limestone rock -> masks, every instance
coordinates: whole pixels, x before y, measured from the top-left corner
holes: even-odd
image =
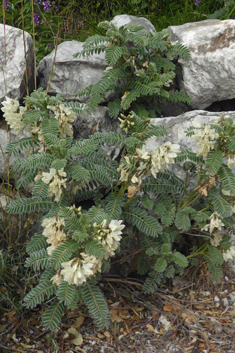
[[[141,31],[139,32],[147,32],[151,31],[156,32],[156,30],[152,23],[147,19],[143,17],[138,17],[130,15],[122,14],[124,15],[119,15],[115,16],[111,22],[116,26],[119,28],[127,24],[131,23],[135,25],[141,25],[146,27],[146,29],[144,29]]]
[[[109,114],[109,109],[103,106],[99,106],[88,114],[86,114],[77,116],[77,117],[73,124],[74,132],[74,139],[84,138],[88,138],[92,134],[99,132],[108,132],[113,131],[117,133],[122,133],[123,135],[123,130],[119,128],[120,123],[119,120],[110,119]],[[121,149],[120,146],[112,145],[104,146],[105,152],[109,155],[114,159],[119,155]]]
[[[92,134],[96,132],[116,131],[115,126],[115,125],[118,126],[117,121],[111,120],[108,113],[109,109],[107,107],[99,106],[94,110],[92,111],[87,114],[79,115],[76,119],[73,124],[74,130],[74,138],[78,139],[79,138],[87,138]]]
[[[20,134],[15,134],[17,133],[13,130],[11,128],[8,132],[5,128],[1,128],[0,131],[0,143],[1,147],[0,158],[0,174],[2,174],[6,176],[7,172],[8,162],[8,155],[5,154],[6,148],[8,144],[9,143],[13,142],[18,141],[22,138],[28,137],[32,135],[30,133],[25,131],[25,130]],[[18,158],[18,156],[23,158],[27,156],[27,154],[28,150],[26,148],[21,154],[17,155]],[[15,156],[11,155],[9,162],[10,164],[15,160]]]
[[[180,84],[181,88],[187,92],[192,101],[191,105],[193,109],[204,109],[214,102],[227,99],[231,99],[235,97],[235,87],[234,82],[235,68],[234,64],[235,60],[235,20],[208,20],[204,21],[189,23],[179,26],[170,26],[169,29],[171,30],[170,39],[173,42],[177,42],[184,45],[190,49],[192,58],[188,61],[181,59],[179,61],[182,65],[182,69],[183,79]]]
[[[11,98],[20,100],[26,95],[26,83],[28,79],[29,93],[34,89],[34,51],[32,37],[28,33],[16,28],[6,25],[4,30],[4,25],[0,23],[0,53],[1,51],[0,60],[0,102],[4,101],[6,95]],[[25,41],[26,53],[26,63],[25,64],[25,52],[24,43]],[[27,71],[26,68],[26,64],[27,63]]]
[[[187,149],[194,152],[197,152],[197,144],[195,140],[190,137],[187,137],[185,132],[188,127],[192,126],[192,121],[198,122],[200,125],[213,123],[221,117],[224,114],[220,112],[210,112],[202,110],[195,110],[183,114],[176,117],[158,118],[151,119],[151,124],[156,125],[163,125],[167,131],[169,135],[162,137],[153,137],[147,140],[146,146],[149,151],[152,152],[164,142],[169,141],[172,143],[176,143],[180,145],[180,149]],[[174,164],[169,167],[176,173],[178,177],[184,179],[185,173],[180,165]],[[231,117],[235,121],[235,111],[228,112],[224,112],[226,117]]]
[[[104,53],[96,54],[88,56],[78,56],[76,59],[73,55],[83,50],[83,42],[73,41],[66,41],[59,45],[56,52],[54,51],[42,59],[38,66],[39,86],[46,90],[49,83],[52,68],[53,72],[48,93],[54,95],[58,93],[64,94],[66,100],[76,100],[75,95],[77,91],[86,87],[91,84],[94,84],[100,80],[107,65]],[[78,99],[79,101],[83,102],[88,99],[83,97]]]

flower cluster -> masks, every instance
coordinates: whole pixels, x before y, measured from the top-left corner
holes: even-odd
[[[42,223],[42,225],[44,228],[42,234],[49,239],[45,240],[48,241],[46,242],[52,245],[47,248],[47,250],[48,254],[51,255],[54,250],[62,243],[66,240],[66,235],[63,229],[65,224],[64,219],[59,217],[54,217],[50,218],[45,218]]]
[[[148,152],[145,145],[141,148],[137,148],[136,151],[138,155],[133,157],[125,156],[123,162],[119,166],[117,170],[120,172],[120,180],[125,182],[130,180],[132,182],[128,187],[128,197],[131,198],[140,190],[142,181],[146,176],[150,176],[151,174],[155,177],[158,172],[163,171],[167,168],[169,164],[174,163],[174,159],[180,151],[179,148],[181,147],[177,144],[173,144],[169,141],[164,143],[160,146],[152,153]],[[135,165],[136,169],[134,175],[131,172],[133,165]]]
[[[235,165],[235,155],[229,154],[230,155],[227,155],[228,166],[231,170],[231,167]]]
[[[75,114],[70,107],[66,107],[62,104],[61,104],[57,106],[48,106],[47,108],[54,111],[55,117],[58,120],[59,124],[60,138],[64,138],[67,136],[73,138],[73,129],[71,124],[69,123],[74,122],[75,118]]]
[[[196,0],[195,3],[196,6],[199,7],[200,3],[201,0]]]
[[[233,260],[233,259],[235,256],[235,246],[231,246],[229,249],[223,252],[222,253],[222,254],[224,261]]]
[[[50,172],[49,173],[45,172],[42,173],[42,178],[41,178],[44,183],[49,184],[49,191],[48,196],[54,196],[55,194],[55,202],[59,202],[60,199],[63,191],[66,187],[66,183],[67,179],[66,177],[66,173],[63,168],[57,171],[56,169],[52,168],[50,168]],[[36,176],[37,179],[34,181],[37,181],[39,176]]]
[[[158,147],[158,149],[152,154],[151,165],[151,172],[154,177],[156,177],[156,174],[160,171],[164,171],[168,166],[170,164],[174,163],[174,159],[180,151],[179,148],[181,147],[177,144],[172,144],[171,142],[167,142]]]
[[[51,8],[54,7],[55,10],[56,13],[58,11],[58,7],[56,6],[55,8],[54,5],[55,5],[55,1],[51,1],[51,2],[47,0],[34,0],[34,3],[37,4],[37,11],[41,11],[41,7],[43,7],[43,11],[46,11],[44,12],[49,13]],[[35,13],[34,16],[34,23],[38,26],[40,24],[39,19],[40,19],[40,15],[37,13]]]
[[[8,11],[10,10],[9,1],[10,0],[4,0],[5,10]]]
[[[127,133],[128,133],[130,129],[134,126],[134,122],[132,120],[134,116],[135,115],[130,115],[126,116],[123,114],[121,114],[121,117],[124,119],[119,118],[117,119],[121,122],[120,127],[121,128]]]
[[[106,254],[104,255],[104,259],[108,259],[110,257],[114,256],[117,249],[119,245],[119,243],[121,239],[122,229],[126,226],[124,225],[123,225],[121,220],[112,220],[108,226],[107,228],[107,220],[104,220],[100,225],[94,224],[96,235],[98,239],[104,247],[106,251]]]
[[[222,234],[218,232],[213,233],[214,229],[218,229],[220,231],[223,229],[221,228],[225,226],[224,224],[219,217],[219,215],[215,211],[210,217],[210,223],[205,225],[201,230],[204,231],[208,232],[209,231],[212,236],[210,239],[211,244],[216,247],[219,245],[222,240]]]
[[[39,26],[40,24],[40,20],[39,22],[40,16],[38,13],[36,13],[33,15],[34,20],[34,24],[35,22],[36,26]]]
[[[5,119],[12,129],[14,129],[17,134],[22,133],[23,130],[25,126],[24,122],[23,121],[22,122],[24,113],[26,110],[26,108],[19,105],[19,101],[8,97],[6,97],[6,101],[2,102],[3,107],[2,110],[5,114],[3,115]]]
[[[192,122],[193,126],[198,129],[194,129],[194,135],[191,137],[197,141],[198,152],[197,154],[198,156],[202,155],[204,160],[210,151],[210,150],[214,148],[216,141],[216,140],[219,136],[219,134],[215,132],[215,129],[212,129],[208,126],[202,126],[196,122]]]
[[[83,251],[80,255],[67,262],[62,263],[63,269],[50,279],[56,284],[60,283],[62,279],[70,284],[80,285],[86,281],[86,279],[94,275],[98,272],[101,272],[102,260],[107,259],[115,254],[115,250],[118,248],[121,237],[122,231],[125,226],[122,223],[122,221],[112,220],[108,226],[107,224],[107,220],[105,220],[100,224],[94,224],[94,235],[100,242],[103,246],[106,252],[103,256],[103,258],[98,258]]]
[[[68,282],[69,284],[73,284],[80,285],[85,282],[86,282],[87,278],[91,277],[94,273],[92,267],[93,269],[93,263],[89,262],[88,262],[82,258],[73,258],[73,259],[67,262],[62,263],[63,270],[62,268],[61,273],[63,277],[64,281]],[[82,254],[81,252],[81,256],[83,257]]]

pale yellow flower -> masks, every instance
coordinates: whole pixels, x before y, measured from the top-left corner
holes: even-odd
[[[86,282],[87,278],[91,277],[94,273],[92,269],[94,264],[90,263],[89,263],[84,260],[77,258],[75,258],[67,262],[62,263],[63,270],[62,268],[61,273],[63,277],[64,281],[68,282],[69,284],[73,284],[80,285],[85,282]]]
[[[197,142],[198,153],[197,154],[198,156],[202,155],[204,160],[210,151],[210,150],[214,148],[216,141],[216,140],[219,136],[219,135],[216,131],[215,133],[215,129],[211,129],[208,125],[204,126],[201,126],[197,123],[193,122],[194,127],[198,128],[196,129],[198,130],[194,130],[194,135],[192,135],[192,138],[196,140]]]
[[[55,114],[55,118],[58,120],[59,124],[60,138],[64,138],[68,136],[72,138],[73,138],[73,128],[71,124],[69,123],[74,122],[74,121],[76,117],[74,112],[73,111],[70,107],[66,107],[62,104],[61,104],[57,106],[48,106],[47,108],[54,111]]]
[[[55,201],[58,202],[59,202],[60,199],[62,194],[66,187],[66,183],[67,179],[63,177],[66,177],[66,172],[64,172],[63,168],[57,171],[56,169],[52,168],[51,168],[49,173],[45,172],[42,173],[42,181],[47,184],[49,184],[49,189],[48,196],[55,196]]]
[[[54,250],[61,244],[66,240],[66,235],[63,229],[64,229],[65,222],[63,218],[57,217],[50,217],[52,218],[47,218],[42,221],[42,225],[44,228],[42,234],[49,239],[45,240],[48,241],[46,242],[52,245],[47,248],[47,252],[50,256]]]
[[[51,283],[58,285],[60,284],[62,280],[62,276],[60,272],[62,271],[58,270],[57,271],[56,275],[55,275],[49,280],[53,282]]]
[[[3,115],[6,121],[14,131],[18,134],[22,133],[23,130],[25,126],[24,122],[22,121],[26,108],[24,107],[19,106],[19,101],[6,97],[6,101],[2,102],[3,107],[2,110],[4,113]]]
[[[172,143],[168,141],[156,149],[152,155],[151,162],[151,172],[154,177],[156,177],[156,174],[160,171],[164,171],[168,166],[170,164],[174,163],[174,159],[180,151],[180,146],[177,144],[172,144]]]
[[[224,252],[222,252],[222,254],[224,261],[233,260],[233,259],[235,256],[235,246],[231,246],[229,249]]]

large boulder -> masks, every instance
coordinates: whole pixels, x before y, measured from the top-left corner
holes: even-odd
[[[141,32],[148,32],[153,31],[151,32],[156,32],[156,30],[152,23],[147,19],[143,17],[138,17],[130,15],[122,14],[124,15],[119,15],[115,16],[111,22],[118,28],[120,28],[120,27],[128,24],[139,25],[145,26],[145,30],[144,28]]]
[[[29,137],[31,136],[30,133],[24,130],[21,134],[17,134],[14,130],[10,129],[11,130],[7,131],[6,126],[2,126],[6,124],[1,123],[0,130],[0,145],[1,149],[0,156],[0,176],[6,176],[9,165],[10,162],[10,164],[15,160],[15,156],[13,154],[9,159],[7,154],[5,154],[6,148],[8,144],[9,143],[13,142],[18,141],[22,138]],[[26,157],[28,153],[28,149],[26,149],[18,156],[24,158]]]
[[[6,25],[0,24],[0,98],[0,102],[4,101],[6,95],[11,98],[21,100],[25,95],[27,91],[26,89],[28,85],[29,93],[34,89],[34,49],[32,37],[28,33],[16,28]]]
[[[100,80],[103,75],[104,71],[107,66],[104,53],[89,55],[91,56],[79,56],[75,58],[74,54],[82,51],[83,47],[83,42],[75,41],[66,41],[59,45],[56,51],[55,50],[41,60],[38,67],[39,86],[46,90],[49,84],[48,94],[54,95],[58,93],[63,93],[66,100],[75,100],[77,91],[82,89],[91,84],[94,84]],[[83,97],[78,100],[83,102],[88,99]]]
[[[156,126],[163,125],[167,131],[169,135],[162,137],[153,137],[147,140],[146,146],[148,151],[152,152],[163,143],[169,141],[172,143],[180,144],[180,150],[187,149],[193,152],[197,152],[197,142],[191,137],[186,136],[186,130],[191,126],[193,121],[197,122],[201,125],[214,123],[224,114],[225,117],[231,117],[235,121],[235,111],[224,112],[223,114],[220,112],[210,112],[202,110],[195,110],[183,114],[176,117],[172,117],[158,118],[151,119],[151,124]],[[183,179],[185,178],[185,172],[180,164],[172,164],[169,169],[173,170],[177,175],[177,176]],[[192,181],[191,185],[194,186],[194,181]]]
[[[83,42],[75,41],[67,41],[59,45],[56,51],[55,50],[40,61],[38,69],[39,86],[46,90],[49,84],[49,88],[48,93],[54,95],[58,93],[64,94],[66,100],[72,100],[77,99],[81,102],[85,102],[89,97],[81,97],[77,98],[76,95],[77,91],[83,89],[89,85],[97,83],[102,77],[107,66],[107,62],[105,60],[105,55],[102,51],[100,54],[95,54],[83,57],[83,56],[74,57],[74,54],[82,51],[83,47]],[[124,15],[115,16],[111,22],[117,26],[118,28],[126,24],[131,23],[145,26],[147,31],[156,31],[153,25],[145,17],[138,18],[134,16]],[[115,92],[111,92],[105,97],[108,99],[116,97]]]
[[[191,59],[187,61],[183,59],[179,60],[182,66],[182,72],[183,78],[180,85],[181,89],[185,90],[190,97],[192,101],[191,105],[193,109],[203,109],[209,106],[214,102],[229,99],[235,98],[235,87],[234,83],[235,67],[235,20],[208,20],[199,22],[189,23],[179,26],[169,26],[171,32],[170,37],[173,42],[177,42],[189,48],[191,52]]]

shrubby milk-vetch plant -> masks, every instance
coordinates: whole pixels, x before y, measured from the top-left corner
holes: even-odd
[[[26,158],[16,157],[10,168],[20,176],[14,185],[18,188],[32,185],[32,196],[14,200],[7,207],[8,213],[34,215],[41,224],[41,231],[34,234],[27,246],[28,258],[25,265],[42,274],[38,284],[25,296],[24,305],[32,308],[50,299],[42,319],[45,327],[53,329],[59,325],[65,308],[74,309],[80,300],[87,306],[96,324],[100,327],[109,326],[109,313],[104,296],[97,284],[103,272],[108,271],[110,260],[124,243],[139,251],[140,256],[130,266],[146,278],[143,289],[147,293],[154,292],[157,287],[176,274],[183,274],[188,265],[197,266],[202,260],[206,263],[213,279],[218,282],[222,275],[221,265],[235,255],[229,234],[233,232],[235,205],[235,177],[231,169],[235,159],[235,126],[231,118],[223,117],[213,124],[202,126],[195,123],[188,129],[187,134],[196,140],[198,151],[181,150],[176,141],[168,141],[158,146],[154,152],[148,152],[145,142],[148,138],[168,135],[163,126],[154,126],[150,124],[147,102],[151,103],[152,95],[169,98],[167,89],[169,78],[173,78],[171,62],[167,57],[166,42],[160,35],[154,43],[160,42],[159,62],[150,56],[147,63],[154,62],[151,74],[144,67],[139,76],[129,60],[123,64],[123,48],[118,45],[116,58],[115,50],[107,52],[115,57],[113,64],[118,67],[106,71],[115,73],[124,64],[123,70],[130,70],[128,87],[118,82],[122,96],[118,101],[118,110],[110,108],[114,117],[119,117],[121,125],[127,136],[113,132],[96,133],[87,139],[73,140],[72,124],[76,113],[84,112],[84,106],[76,102],[63,102],[63,95],[50,97],[40,88],[25,99],[25,107],[21,107],[18,101],[7,98],[3,104],[4,118],[18,134],[25,129],[32,135],[8,144],[6,154],[17,156],[24,148],[30,152]],[[105,75],[95,89],[91,87],[87,90],[91,96],[87,103],[89,109],[95,107],[100,99],[97,87],[104,87],[102,94],[109,90],[105,83],[110,81]],[[119,163],[105,153],[104,144],[117,144],[122,150]],[[187,178],[182,180],[166,168],[174,162],[181,163]],[[80,202],[92,198],[95,204],[87,209],[82,209]],[[133,88],[134,94],[127,105],[122,104]],[[149,85],[152,91],[141,91],[140,87]],[[190,179],[196,181],[196,186],[190,190]],[[173,53],[185,52],[185,48],[179,48]],[[189,234],[196,239],[190,244]],[[187,251],[183,252],[182,247],[186,243]],[[114,28],[114,39],[119,32]],[[139,41],[146,40],[141,34]],[[143,107],[141,103],[139,97],[143,97]],[[136,53],[135,62],[140,59]],[[134,41],[133,35],[127,40]],[[114,43],[106,49],[115,47]]]
[[[204,258],[214,280],[218,281],[222,275],[221,266],[223,262],[233,258],[235,254],[234,247],[230,244],[228,232],[233,229],[235,205],[235,178],[228,164],[228,160],[235,157],[235,126],[230,118],[222,117],[219,122],[206,126],[193,125],[187,133],[197,140],[199,152],[195,153],[185,150],[180,150],[180,145],[167,142],[161,145],[152,153],[146,150],[144,141],[151,136],[162,136],[167,134],[163,126],[154,127],[150,124],[139,127],[138,133],[141,139],[136,137],[139,118],[133,111],[133,130],[127,138],[114,132],[93,134],[89,139],[74,140],[70,137],[60,138],[60,125],[64,120],[54,118],[55,110],[50,105],[61,107],[61,96],[49,97],[40,89],[29,96],[30,107],[26,108],[22,120],[18,119],[20,125],[25,123],[25,129],[32,132],[32,136],[9,144],[7,150],[8,155],[16,154],[25,148],[31,148],[34,152],[26,158],[16,158],[11,167],[20,174],[17,187],[34,183],[31,197],[12,201],[6,210],[10,213],[37,213],[42,225],[42,231],[34,234],[27,247],[29,255],[25,266],[32,266],[35,271],[43,271],[38,285],[29,292],[25,298],[25,306],[34,307],[49,298],[53,297],[43,316],[43,324],[52,330],[60,323],[65,307],[73,309],[80,300],[86,304],[97,325],[101,327],[108,325],[109,317],[105,299],[97,284],[100,274],[108,265],[110,257],[114,256],[123,239],[138,243],[142,251],[136,267],[138,273],[148,276],[144,285],[145,292],[152,292],[166,279],[183,272],[189,264],[197,265]],[[188,182],[180,179],[166,168],[175,161],[183,163],[183,167],[192,178],[197,178],[197,186],[192,190],[188,190]],[[103,151],[103,142],[109,143],[118,142],[125,151],[119,163],[111,160]],[[179,245],[183,238],[186,243],[188,233],[193,234],[200,238],[198,244],[191,247],[189,256],[181,253]],[[8,97],[4,105],[18,106],[18,111],[5,109],[6,118],[10,111],[17,119],[21,107]],[[81,208],[78,201],[94,197],[94,206],[87,210]],[[132,226],[134,235],[125,234],[125,225]],[[99,187],[106,185],[106,195],[100,194]],[[71,115],[70,103],[65,103],[67,114]],[[75,110],[79,108],[79,103],[73,103]],[[35,125],[39,129],[34,133]]]
[[[166,29],[156,33],[151,31],[147,33],[142,32],[145,27],[140,25],[127,24],[118,29],[112,22],[104,21],[97,26],[106,31],[106,35],[97,35],[89,37],[84,43],[82,52],[75,55],[90,55],[94,53],[98,53],[105,52],[105,59],[108,65],[102,78],[95,84],[89,86],[78,92],[78,96],[90,96],[86,103],[89,108],[94,109],[104,98],[106,101],[106,94],[110,91],[116,91],[120,97],[108,103],[110,117],[117,118],[120,113],[127,112],[131,110],[141,117],[154,117],[159,110],[159,104],[164,101],[168,101],[175,102],[180,100],[189,103],[191,99],[184,93],[186,92],[169,89],[176,75],[175,71],[177,67],[174,61],[175,56],[179,55],[187,59],[190,59],[190,52],[187,48],[180,44],[174,44],[166,38],[169,36],[169,31]]]

